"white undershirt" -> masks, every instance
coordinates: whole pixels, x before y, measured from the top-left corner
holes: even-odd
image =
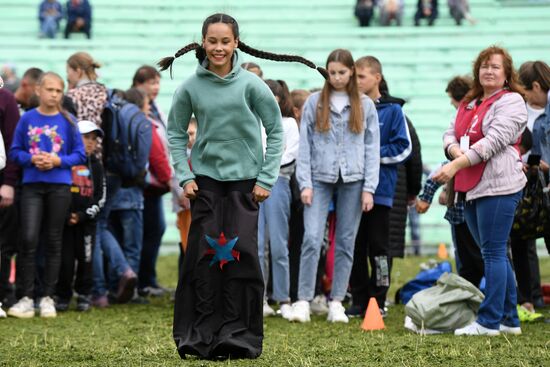
[[[337,112],[341,112],[348,104],[349,106],[349,97],[347,93],[348,92],[342,91],[344,92],[332,91],[330,95],[330,101],[331,105],[335,108]]]

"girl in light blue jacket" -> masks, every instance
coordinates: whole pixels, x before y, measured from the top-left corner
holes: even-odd
[[[356,81],[353,57],[348,50],[338,49],[329,54],[326,65],[329,76],[321,92],[312,94],[304,105],[300,129],[300,142],[297,171],[297,176],[304,205],[304,223],[305,231],[302,246],[298,292],[298,301],[293,304],[290,321],[308,322],[310,318],[309,302],[314,298],[315,276],[330,202],[335,192],[338,192],[336,203],[336,215],[335,272],[332,284],[327,321],[348,323],[348,319],[341,303],[346,293],[353,260],[354,243],[362,212],[371,210],[373,206],[373,195],[378,185],[380,158],[380,143],[378,118],[374,104],[367,96],[360,95]]]

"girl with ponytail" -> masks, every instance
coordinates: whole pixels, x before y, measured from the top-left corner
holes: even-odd
[[[10,158],[23,169],[21,201],[21,223],[25,223],[25,229],[21,232],[21,250],[17,260],[21,262],[21,299],[9,309],[8,315],[20,318],[34,318],[34,289],[36,252],[42,223],[46,223],[46,260],[43,280],[43,296],[39,303],[39,312],[41,317],[56,317],[56,311],[53,299],[60,269],[61,260],[62,234],[71,199],[70,186],[72,182],[71,167],[87,162],[83,142],[75,122],[75,118],[62,110],[60,104],[63,96],[64,84],[63,79],[57,74],[47,72],[41,76],[36,91],[40,106],[25,113],[21,118],[16,128],[10,154]]]
[[[257,358],[262,352],[263,328],[262,312],[264,284],[258,257],[257,237],[258,225],[258,204],[267,198],[278,177],[283,148],[283,129],[280,110],[272,93],[261,79],[240,67],[241,62],[238,50],[253,56],[276,61],[299,62],[323,73],[315,64],[299,56],[280,55],[254,49],[241,41],[237,21],[226,14],[214,14],[203,22],[201,43],[192,43],[179,50],[174,56],[162,59],[159,63],[161,70],[172,69],[174,59],[194,50],[199,63],[195,74],[182,83],[175,93],[168,119],[167,135],[177,177],[185,197],[193,200],[192,217],[187,249],[176,295],[173,335],[181,358],[188,354],[209,358],[223,357],[240,358]],[[189,120],[194,113],[197,123],[197,137],[189,158],[187,154]],[[261,124],[265,129],[267,137],[265,156],[262,149]]]

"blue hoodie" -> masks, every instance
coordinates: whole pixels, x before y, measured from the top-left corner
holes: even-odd
[[[383,97],[375,102],[378,115],[380,131],[380,165],[379,182],[374,197],[374,204],[392,207],[397,177],[397,167],[408,159],[412,151],[412,147],[411,140],[405,117],[400,105],[396,103],[385,101]]]
[[[69,123],[61,113],[52,116],[40,114],[35,108],[22,115],[15,131],[9,157],[23,169],[23,184],[36,183],[46,183],[71,185],[72,181],[71,166],[86,163],[85,151],[82,139],[76,124]],[[49,152],[56,152],[61,160],[61,166],[45,171],[41,171],[31,163],[32,156],[40,151]]]

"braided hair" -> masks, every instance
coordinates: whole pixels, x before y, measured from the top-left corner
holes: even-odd
[[[300,56],[281,54],[277,54],[256,49],[249,46],[244,43],[239,39],[238,45],[238,49],[252,56],[275,61],[288,62],[298,62],[318,71],[325,79],[328,79],[328,74],[324,68],[316,66],[314,63]],[[195,54],[200,63],[206,58],[206,50],[199,44],[195,42],[189,44],[178,50],[174,56],[165,57],[157,63],[161,71],[170,69],[170,75],[172,78],[172,65],[175,59],[191,51],[195,50]],[[228,24],[232,29],[235,38],[239,38],[239,29],[237,21],[232,17],[226,14],[218,13],[210,16],[203,22],[202,31],[203,38],[205,37],[210,24],[221,23]]]

